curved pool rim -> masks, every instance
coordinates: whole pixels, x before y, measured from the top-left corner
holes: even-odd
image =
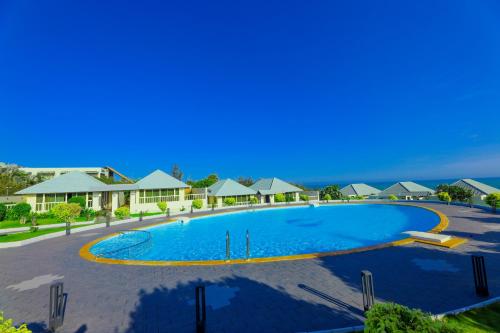
[[[282,256],[244,259],[220,260],[173,261],[161,260],[132,260],[116,259],[97,257],[90,252],[91,247],[99,242],[120,235],[119,231],[96,239],[86,244],[80,249],[79,254],[83,259],[93,262],[108,264],[123,265],[152,266],[201,266],[222,265],[263,263],[320,258],[320,257],[335,256],[363,252],[395,246],[399,246],[413,243],[415,240],[410,237],[399,240],[368,246],[342,250]],[[436,214],[439,218],[438,224],[427,232],[436,233],[440,233],[448,227],[449,221],[446,215],[440,211],[432,208],[416,204],[376,202],[360,202],[355,205],[374,205],[372,204],[392,205],[411,206],[427,210]],[[202,218],[236,213],[248,210],[283,209],[292,209],[295,207],[300,207],[305,205],[296,205],[292,206],[286,206],[255,208],[249,208],[239,209],[235,211],[229,211],[209,213],[192,217],[191,220]],[[156,226],[170,223],[178,221],[175,217],[168,220],[132,229],[129,230],[141,230]],[[320,205],[341,205],[344,203],[323,203]]]

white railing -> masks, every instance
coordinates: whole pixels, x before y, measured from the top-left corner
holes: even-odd
[[[61,203],[65,203],[64,200],[63,202],[59,202],[41,203],[36,203],[35,211],[49,211],[56,205]]]
[[[166,202],[179,201],[179,195],[174,195],[170,196],[161,196],[143,197],[139,197],[139,204],[152,203],[162,202]]]
[[[227,204],[223,202],[223,207],[240,206],[249,205],[251,204],[250,201],[246,201],[242,202],[236,202],[233,204]]]
[[[206,197],[204,193],[200,193],[202,194],[189,194],[185,195],[185,200],[190,200],[201,199],[205,199]]]

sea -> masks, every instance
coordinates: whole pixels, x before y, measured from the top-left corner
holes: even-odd
[[[321,189],[327,186],[332,185],[339,185],[341,188],[352,183],[364,183],[374,187],[378,189],[383,190],[387,188],[397,182],[403,180],[394,180],[392,181],[369,181],[337,182],[333,181],[325,182],[304,182],[301,184],[310,189]],[[441,184],[451,184],[455,182],[460,179],[435,179],[433,180],[413,180],[414,182],[422,185],[435,190],[437,186]],[[499,189],[500,189],[500,177],[491,177],[487,178],[472,178],[475,180]]]

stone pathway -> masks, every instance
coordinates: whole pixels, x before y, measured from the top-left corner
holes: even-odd
[[[433,204],[424,204],[440,210],[448,216],[451,222],[446,234],[472,239],[469,243],[453,250],[417,244],[347,255],[306,260],[259,264],[204,267],[161,267],[129,266],[98,264],[80,259],[78,250],[88,241],[114,231],[139,226],[137,223],[53,239],[18,248],[0,250],[0,307],[7,317],[26,321],[34,332],[43,332],[48,323],[49,283],[63,281],[67,299],[64,325],[60,332],[82,333],[181,332],[194,332],[195,319],[194,292],[196,285],[207,285],[207,332],[298,332],[358,325],[363,321],[362,300],[360,289],[360,270],[367,269],[373,273],[377,300],[382,301],[393,301],[437,313],[465,306],[482,300],[474,295],[470,254],[485,255],[491,296],[500,296],[500,215],[493,215],[483,210]]]

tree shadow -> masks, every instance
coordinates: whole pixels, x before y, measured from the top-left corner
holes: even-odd
[[[199,280],[180,285],[171,289],[163,287],[156,288],[150,292],[141,289],[136,307],[130,314],[130,324],[124,333],[175,332],[195,332],[195,287],[199,285],[206,285],[207,319],[207,332],[294,332],[326,329],[337,327],[360,324],[361,320],[352,313],[353,309],[348,305],[338,300],[326,298],[336,306],[331,307],[319,302],[310,302],[297,299],[284,291],[273,288],[265,284],[242,277],[234,276],[215,283]]]

